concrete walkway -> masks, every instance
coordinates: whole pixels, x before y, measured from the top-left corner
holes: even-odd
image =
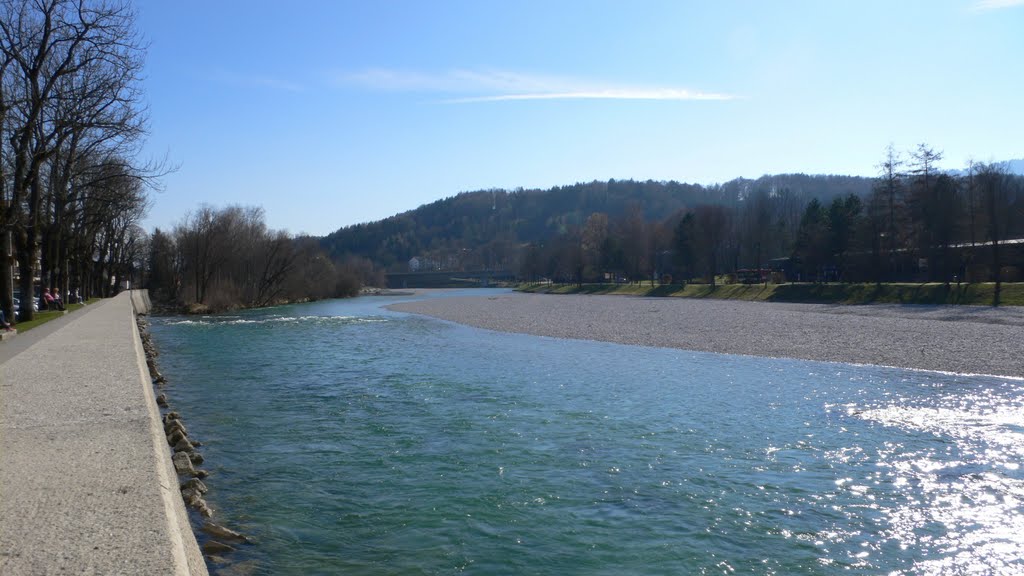
[[[131,294],[123,293],[117,297],[97,303],[0,344],[0,574],[161,574],[194,575],[207,573],[184,508],[160,421],[135,322]]]

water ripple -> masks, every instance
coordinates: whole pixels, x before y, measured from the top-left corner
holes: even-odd
[[[389,300],[356,299],[225,316],[155,320],[153,327],[170,396],[199,439],[212,468],[210,502],[226,520],[254,535],[259,544],[240,553],[258,562],[260,574],[350,573],[641,574],[1011,574],[1024,572],[1024,472],[1024,384],[1012,380],[772,359],[748,358],[494,333],[380,310]]]
[[[189,326],[212,327],[240,325],[308,324],[312,323],[321,324],[355,324],[387,322],[386,318],[343,316],[318,316],[308,315],[306,316],[276,316],[261,318],[248,318],[236,316],[206,316],[196,319],[186,319],[168,320],[163,323],[168,326]]]

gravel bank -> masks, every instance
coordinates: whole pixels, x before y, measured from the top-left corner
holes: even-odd
[[[881,365],[953,372],[1024,377],[1024,308],[876,305],[862,306],[774,303],[696,299],[582,295],[552,295],[512,293],[498,296],[441,298],[393,305],[391,309],[435,317],[487,329],[554,337],[585,339],[713,352]]]

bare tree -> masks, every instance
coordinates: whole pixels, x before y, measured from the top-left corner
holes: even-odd
[[[175,228],[175,238],[182,251],[185,268],[189,271],[194,293],[194,303],[205,304],[207,294],[214,276],[220,265],[227,260],[229,242],[223,222],[212,207],[204,205],[195,213],[186,216],[182,224]]]
[[[149,288],[154,296],[171,305],[198,304],[205,308],[217,310],[266,306],[282,302],[355,295],[364,284],[382,285],[385,280],[368,259],[352,257],[336,265],[325,256],[316,239],[292,237],[285,232],[267,229],[261,207],[230,206],[218,209],[205,205],[184,218],[169,235],[158,230],[154,232],[148,257],[149,269]]]
[[[621,224],[623,243],[624,262],[627,276],[632,280],[641,281],[648,277],[650,268],[649,247],[649,234],[647,222],[639,205],[632,205],[625,219]]]
[[[699,205],[694,212],[694,219],[699,245],[703,254],[706,269],[710,284],[715,288],[718,269],[718,262],[727,239],[730,227],[730,213],[727,208],[717,205]]]
[[[926,211],[930,251],[933,255],[932,261],[937,261],[938,265],[932,268],[939,279],[949,286],[953,272],[953,261],[952,246],[957,242],[962,220],[962,204],[959,183],[955,178],[941,173],[936,179],[928,198],[930,208]]]
[[[71,170],[79,155],[98,142],[116,148],[116,143],[134,140],[142,131],[138,86],[143,50],[134,29],[134,14],[128,4],[98,0],[1,0],[0,5],[0,65],[2,69],[2,138],[4,170],[0,225],[14,233],[22,294],[21,319],[32,318],[33,279],[37,270],[36,258],[46,229],[52,230],[52,216],[62,220],[66,203],[63,198],[71,179]]]
[[[859,231],[860,244],[868,248],[870,256],[859,271],[861,276],[873,280],[879,288],[888,269],[886,254],[889,248],[886,244],[888,227],[888,203],[884,192],[884,188],[876,184],[866,202],[865,216],[861,221],[861,227]]]
[[[900,235],[903,206],[903,175],[901,171],[903,162],[891,142],[886,149],[883,161],[878,165],[879,177],[876,181],[873,193],[877,199],[872,203],[879,207],[883,207],[884,221],[879,234],[885,238],[880,243],[881,258],[888,261],[888,274],[892,276],[894,264],[893,259],[901,241]]]
[[[746,231],[747,251],[751,255],[754,266],[758,270],[762,269],[763,255],[769,249],[770,241],[772,220],[771,213],[771,200],[768,191],[758,188],[747,195],[744,199],[742,210],[743,227]]]
[[[581,237],[584,265],[591,278],[600,278],[606,263],[605,253],[606,242],[608,235],[608,218],[606,214],[595,212],[589,216],[584,226]]]
[[[997,164],[979,164],[977,173],[975,177],[986,222],[985,223],[986,238],[990,246],[991,275],[995,283],[993,306],[1000,305],[1003,259],[1001,243],[1005,240],[1011,217],[1011,196],[1014,184],[1008,176],[1004,167]]]
[[[696,229],[693,212],[685,212],[678,221],[673,231],[673,262],[677,270],[677,276],[684,285],[692,278],[696,269]]]
[[[914,248],[919,256],[929,256],[929,275],[935,275],[934,256],[936,222],[943,218],[939,213],[946,209],[937,201],[935,185],[938,177],[937,163],[942,159],[942,155],[922,142],[911,155],[910,172],[911,178],[910,187],[911,191],[909,205],[911,215],[909,231],[912,240],[907,247]]]

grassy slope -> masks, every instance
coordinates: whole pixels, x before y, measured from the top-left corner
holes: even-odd
[[[989,283],[952,285],[947,289],[944,284],[932,283],[921,284],[899,283],[895,284],[812,284],[750,285],[738,284],[720,285],[712,289],[710,285],[702,284],[651,286],[647,284],[587,284],[581,285],[521,284],[516,289],[526,292],[565,294],[604,294],[729,299],[758,301],[860,304],[880,303],[992,305],[995,284]],[[1001,305],[1024,306],[1024,282],[1002,285]]]

